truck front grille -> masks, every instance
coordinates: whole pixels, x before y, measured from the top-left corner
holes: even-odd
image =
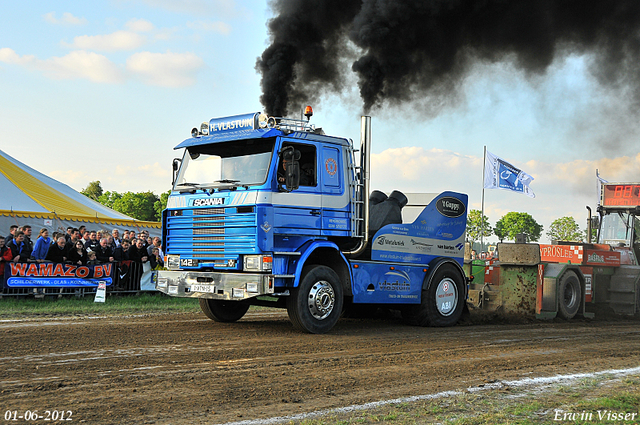
[[[255,207],[239,207],[184,209],[178,213],[166,214],[166,253],[183,257],[197,258],[202,262],[206,262],[206,259],[238,259],[240,254],[257,253],[256,242],[256,235],[257,231]]]

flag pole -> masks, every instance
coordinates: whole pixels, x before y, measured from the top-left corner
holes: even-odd
[[[481,250],[485,249],[484,248],[483,240],[484,230],[484,198],[485,188],[484,181],[485,177],[486,157],[486,144],[484,147],[483,157],[483,161],[482,184],[482,189],[481,212],[481,221],[480,225],[481,241]]]

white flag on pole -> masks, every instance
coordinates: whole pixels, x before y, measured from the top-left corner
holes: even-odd
[[[489,189],[498,189],[509,190],[521,193],[535,199],[535,195],[529,186],[533,177],[486,150],[485,165],[484,188]]]

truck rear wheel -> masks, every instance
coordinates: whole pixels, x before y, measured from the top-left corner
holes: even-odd
[[[581,283],[576,273],[572,270],[568,270],[561,278],[558,285],[558,316],[567,320],[572,319],[578,312],[581,302]]]
[[[287,300],[287,309],[289,317],[294,327],[305,332],[318,334],[327,332],[332,329],[341,315],[343,304],[343,289],[337,274],[329,267],[318,265],[303,268],[302,279],[298,287],[293,289]]]
[[[207,299],[199,298],[201,309],[207,317],[217,322],[234,322],[242,318],[246,313],[250,305],[247,301],[232,301]]]
[[[433,276],[427,289],[423,289],[420,304],[406,307],[402,312],[404,321],[409,324],[419,326],[433,326],[442,327],[455,325],[459,320],[462,314],[465,301],[464,296],[464,279],[456,267],[450,264],[444,264],[438,268]]]

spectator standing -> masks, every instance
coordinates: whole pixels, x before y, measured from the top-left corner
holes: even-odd
[[[158,249],[159,263],[160,266],[164,266],[164,254],[162,250],[161,238],[157,237],[153,237],[151,245],[150,244],[147,248],[149,255],[151,255],[154,248]]]
[[[55,244],[51,245],[46,256],[46,260],[56,263],[63,263],[67,261],[68,255],[68,250],[66,244],[66,236],[59,236]]]
[[[114,261],[113,252],[111,246],[110,246],[107,238],[104,237],[100,239],[100,244],[95,252],[96,252],[96,259],[101,263],[106,263]]]
[[[89,241],[85,244],[85,248],[88,252],[89,250],[93,251],[97,251],[99,245],[99,241],[97,238],[97,232],[95,231],[91,231],[90,233],[90,237]]]
[[[49,232],[47,228],[42,228],[36,241],[32,254],[32,258],[39,262],[43,262],[45,259],[48,251],[51,244],[51,239],[49,236]]]
[[[71,239],[71,235],[73,231],[73,227],[69,226],[66,230],[66,234],[64,236],[67,244],[69,243]]]
[[[82,233],[83,236],[81,240],[84,246],[90,239],[90,232],[86,230]]]
[[[5,237],[0,235],[0,283],[4,273],[5,265],[12,260],[12,254],[10,249],[5,246]]]
[[[25,243],[24,254],[28,260],[32,258],[32,253],[34,248],[34,244],[31,239],[32,231],[32,229],[30,225],[25,225],[22,227],[22,231],[24,234],[24,245]]]
[[[74,228],[72,231],[71,237],[71,241],[70,242],[74,245],[70,245],[70,246],[74,246],[77,241],[81,240],[81,234],[79,230],[79,229]]]
[[[113,229],[112,232],[113,241],[112,246],[114,249],[121,245],[121,241],[119,231],[118,229]]]
[[[68,259],[72,264],[77,265],[86,265],[87,261],[87,253],[81,240],[77,241],[69,251],[68,255]]]
[[[99,264],[99,263],[96,258],[96,252],[94,251],[88,251],[87,254],[87,265],[95,265]]]
[[[12,240],[6,243],[6,247],[10,249],[12,257],[12,262],[27,262],[30,257],[25,255],[24,233],[21,231],[17,231],[14,236]]]
[[[132,261],[139,263],[145,263],[148,261],[149,257],[148,253],[145,247],[142,239],[136,239],[134,243],[131,247],[129,251],[129,256]]]
[[[149,258],[151,265],[151,269],[153,270],[157,268],[158,266],[162,266],[163,262],[159,254],[159,249],[152,245],[148,248],[151,248],[151,254]]]
[[[129,252],[130,248],[130,244],[129,240],[125,239],[123,239],[119,247],[116,248],[113,255],[114,259],[119,262],[123,261],[127,261],[130,260]]]
[[[5,239],[5,243],[2,245],[5,246],[14,238],[15,235],[15,233],[18,229],[18,226],[16,225],[11,225],[10,227],[9,234]]]

